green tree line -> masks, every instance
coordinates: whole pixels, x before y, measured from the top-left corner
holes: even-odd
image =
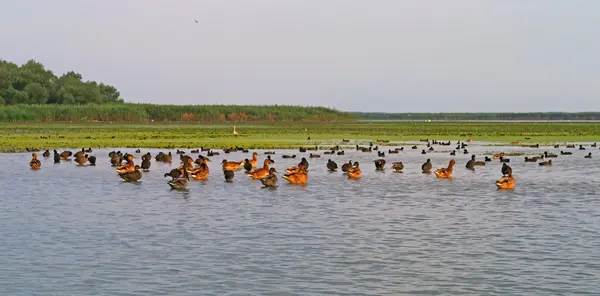
[[[30,60],[20,66],[11,62],[0,60],[0,105],[33,104],[63,104],[67,105],[82,104],[114,104],[123,103],[119,92],[115,87],[92,81],[82,81],[82,75],[74,72],[68,72],[60,76],[56,76],[52,71],[45,69],[44,65],[34,60]]]
[[[545,121],[568,120],[600,120],[600,112],[580,112],[576,113],[562,112],[541,112],[519,113],[382,113],[352,112],[351,114],[354,118],[364,120],[410,120],[417,121],[424,120],[447,121],[489,120],[487,121],[500,120],[538,120]]]
[[[122,104],[102,104],[70,105],[52,104],[54,105],[26,104],[0,106],[0,122],[191,122],[208,123],[231,122],[269,122],[292,121],[343,121],[352,119],[350,115],[336,110],[323,107],[313,107],[270,105],[266,106],[252,105],[170,105],[136,104],[126,103]]]

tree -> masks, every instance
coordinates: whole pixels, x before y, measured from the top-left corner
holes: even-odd
[[[34,82],[27,85],[24,90],[28,95],[29,103],[38,104],[44,104],[47,102],[48,98],[48,92],[40,83]]]
[[[4,103],[8,105],[17,104],[107,104],[124,103],[119,92],[115,87],[93,81],[84,81],[81,74],[71,71],[65,73],[58,77],[51,71],[46,69],[44,65],[34,60],[30,60],[20,66],[16,64],[2,60],[0,60],[0,94],[4,99]]]

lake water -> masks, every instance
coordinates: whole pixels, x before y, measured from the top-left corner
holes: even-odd
[[[106,150],[93,151],[98,158],[97,167],[78,167],[73,163],[52,164],[51,159],[43,159],[41,171],[29,171],[30,153],[0,154],[1,177],[0,256],[0,295],[424,295],[597,295],[600,290],[600,198],[598,194],[600,155],[592,159],[582,158],[589,150],[596,156],[596,147],[583,151],[571,149],[575,155],[555,158],[553,167],[541,167],[535,163],[524,163],[522,156],[509,158],[518,184],[514,191],[497,191],[494,183],[501,175],[499,161],[494,161],[472,172],[463,168],[470,155],[456,155],[457,165],[452,181],[420,173],[420,167],[426,158],[431,158],[435,168],[445,166],[451,158],[446,151],[420,155],[420,149],[386,156],[388,162],[403,160],[405,173],[376,172],[372,162],[378,155],[347,150],[345,156],[331,156],[339,165],[350,160],[362,162],[363,178],[358,181],[349,180],[341,173],[326,172],[327,154],[320,159],[310,159],[309,184],[305,186],[289,185],[282,178],[276,190],[262,189],[260,183],[238,172],[233,183],[225,183],[219,166],[220,159],[242,160],[250,155],[239,152],[212,157],[210,180],[191,182],[188,192],[172,191],[162,176],[178,163],[168,165],[154,162],[139,184],[123,183],[110,166]],[[548,150],[558,154],[559,148],[467,147],[478,156],[486,150],[535,153]],[[295,151],[276,151],[274,165],[280,172],[300,159],[282,159],[281,154],[309,155]]]

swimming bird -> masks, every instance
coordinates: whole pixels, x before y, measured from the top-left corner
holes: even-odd
[[[423,164],[421,168],[423,173],[427,173],[427,174],[431,173],[432,168],[432,164],[430,159],[427,159],[425,163]]]
[[[421,153],[422,154],[427,154],[427,152],[423,149]]]
[[[558,156],[559,155],[548,153],[546,150],[544,153],[545,158],[557,158]],[[573,153],[570,152],[565,152],[565,155],[569,155]],[[562,150],[561,153],[562,154],[563,154]]]
[[[579,150],[586,150],[586,148],[585,148],[581,145],[579,145]]]
[[[552,164],[552,160],[547,160],[549,161],[541,162],[538,164],[541,166],[551,166]]]
[[[485,162],[489,162],[493,160],[490,158],[491,157],[485,156],[484,160]]]
[[[329,171],[335,171],[339,168],[338,167],[337,163],[333,161],[330,159],[328,159],[327,165],[326,165]]]
[[[385,152],[381,151],[376,152],[378,153],[378,157],[385,157]]]
[[[260,179],[264,177],[268,174],[269,174],[269,164],[271,164],[274,162],[273,161],[269,159],[265,159],[263,163],[263,167],[261,168],[254,169],[253,171],[247,173],[251,178],[256,179]]]
[[[349,179],[360,179],[361,175],[361,170],[358,162],[354,162],[354,166],[348,170],[347,174]]]
[[[377,171],[378,170],[384,170],[384,165],[385,167],[386,161],[383,159],[377,159],[379,160],[375,160],[374,163]]]
[[[295,158],[296,158],[296,157],[295,153],[294,155],[282,155],[282,158],[286,159]]]
[[[456,150],[454,150],[450,152],[450,156],[455,156],[456,154]]]
[[[142,156],[142,158],[141,167],[143,171],[148,172],[150,167],[151,167],[151,157],[150,153],[148,153]]]
[[[234,171],[239,170],[242,166],[242,164],[246,164],[247,159],[243,161],[236,162],[234,161],[228,161],[225,159],[223,159],[221,163],[223,169],[226,170],[230,170]],[[250,166],[251,168],[251,164],[247,164]]]
[[[253,168],[252,163],[247,159],[245,159],[243,163],[243,167],[246,172],[250,172]]]
[[[503,175],[503,176],[508,174],[509,169],[511,169],[510,166],[509,166],[505,163],[503,163],[503,166],[501,168],[501,172]]]
[[[189,175],[186,168],[184,166],[183,170],[183,174],[180,176],[168,182],[169,186],[173,189],[180,190],[187,188],[188,185],[190,180]]]
[[[229,170],[225,169],[224,171],[223,169],[223,174],[226,181],[227,182],[231,182],[233,179],[235,175],[234,171],[233,170]]]
[[[341,168],[344,173],[347,173],[350,168],[352,168],[352,161],[350,160],[349,162],[342,165],[342,168]]]
[[[537,162],[538,158],[533,157],[531,158],[530,158],[526,156],[525,155],[524,161],[527,162]]]
[[[46,158],[50,157],[50,154],[49,150],[45,150],[45,152],[41,155],[44,155],[42,156]]]
[[[252,168],[255,168],[257,164],[257,160],[258,154],[257,152],[253,152],[252,155],[252,159],[246,162],[249,162],[252,166]]]
[[[453,159],[451,160],[450,161],[448,167],[440,168],[438,169],[434,172],[437,177],[440,178],[451,178],[453,174],[453,168],[455,164],[455,160]]]
[[[510,159],[504,158],[503,156],[499,158],[500,162],[506,163],[510,162]]]
[[[120,178],[126,181],[127,182],[135,182],[139,181],[142,177],[142,174],[140,170],[139,171],[140,167],[139,165],[135,165],[133,170],[121,173],[119,173]]]
[[[466,163],[465,167],[468,169],[473,170],[475,166],[475,155],[472,155],[470,160]]]
[[[34,170],[39,170],[41,167],[41,162],[38,158],[37,154],[36,153],[32,153],[32,158],[29,164],[31,169]]]
[[[88,155],[86,154],[82,155],[80,154],[75,158],[75,162],[79,165],[77,166],[84,166],[85,164],[88,160]]]
[[[73,153],[70,151],[63,151],[60,155],[61,159],[66,161],[70,161],[69,157],[72,156]]]
[[[584,156],[584,158],[592,158],[592,153],[590,152],[589,151],[588,155]]]
[[[270,168],[269,171],[268,175],[264,176],[265,177],[260,178],[261,183],[265,186],[263,187],[273,187],[277,186],[278,182],[277,172],[275,168]]]
[[[59,163],[61,162],[61,158],[59,153],[55,150],[54,151],[54,163]]]
[[[499,180],[495,182],[496,186],[500,189],[512,189],[516,186],[516,181],[512,175],[512,168],[508,167],[507,173],[500,179]]]
[[[572,155],[572,152],[563,152],[561,149],[560,154],[563,155]]]
[[[392,165],[392,169],[393,169],[397,172],[401,172],[404,168],[404,166],[402,162],[393,162]]]
[[[182,174],[182,170],[181,170],[178,168],[173,168],[169,173],[165,173],[164,176],[165,177],[169,176],[170,177],[173,179],[179,178]]]
[[[95,166],[96,164],[96,157],[94,156],[90,156],[89,155],[88,160],[90,166]]]
[[[321,156],[317,154],[314,154],[310,153],[309,156],[309,158],[320,158]]]
[[[286,174],[283,175],[283,179],[287,180],[289,183],[294,184],[306,184],[308,180],[307,170],[306,170],[304,166],[299,165],[293,170],[289,170],[291,169],[286,170]]]

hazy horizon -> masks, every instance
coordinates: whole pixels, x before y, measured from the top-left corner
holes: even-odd
[[[105,0],[101,2],[66,0],[49,1],[22,0],[4,3],[0,15],[1,59],[21,64],[34,58],[59,75],[70,70],[81,73],[86,80],[95,80],[114,85],[127,102],[170,104],[271,104],[325,106],[352,112],[557,112],[600,111],[600,61],[596,56],[600,49],[600,19],[595,15],[600,8],[600,2],[589,0],[573,2],[552,0],[508,1],[394,1],[291,0],[219,1]]]

